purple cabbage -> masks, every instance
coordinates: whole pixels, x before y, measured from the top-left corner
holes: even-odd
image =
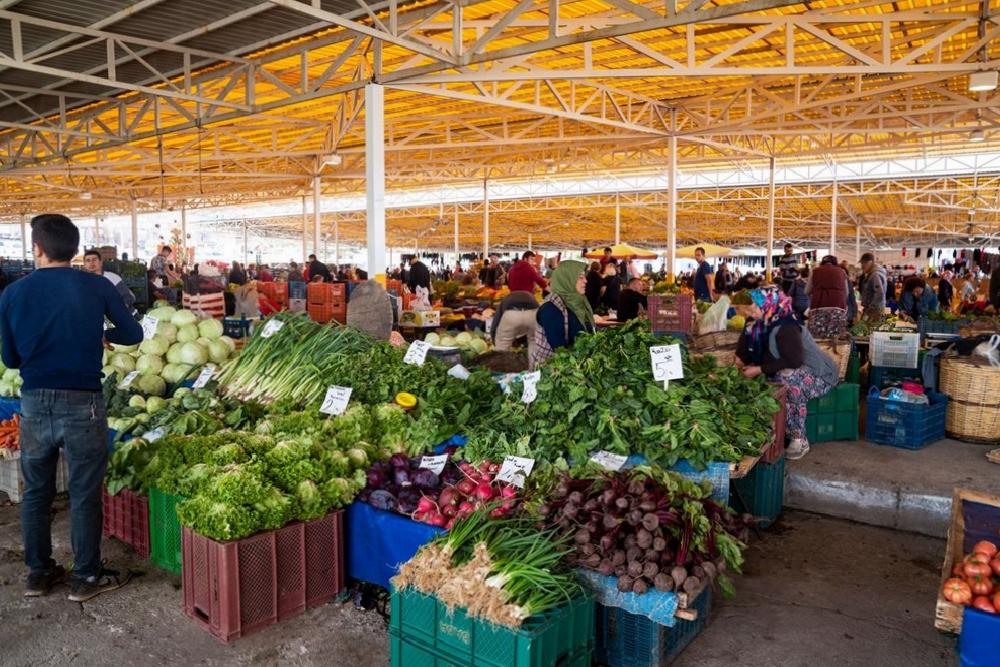
[[[411,514],[416,510],[421,497],[420,491],[415,488],[410,487],[401,491],[398,497],[398,511],[407,514]]]
[[[408,469],[410,461],[406,454],[401,453],[397,453],[392,456],[389,460],[391,467],[395,469]]]
[[[440,484],[439,478],[437,474],[430,470],[425,469],[421,469],[412,474],[411,479],[413,484],[420,489],[431,490],[438,488]]]
[[[370,504],[377,509],[388,511],[396,511],[398,506],[397,498],[387,491],[383,490],[376,490],[371,493],[369,500]]]

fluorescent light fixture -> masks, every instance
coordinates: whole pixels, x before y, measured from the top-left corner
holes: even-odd
[[[80,193],[80,198],[84,200],[91,200],[92,198],[92,193],[88,191],[84,191]]]
[[[342,157],[338,154],[335,153],[328,156],[324,161],[324,165],[329,166],[337,166],[341,165],[342,161]]]
[[[740,214],[739,217],[739,221],[743,222],[744,221],[746,220],[746,216],[744,214]]]
[[[980,128],[977,128],[970,133],[969,140],[971,142],[984,142],[986,138],[985,135],[984,130]]]
[[[978,71],[970,74],[969,83],[969,91],[976,92],[992,91],[996,89],[998,85],[998,71]]]

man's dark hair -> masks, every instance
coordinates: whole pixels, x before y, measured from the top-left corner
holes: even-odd
[[[483,264],[484,266],[488,266],[490,264],[490,260],[487,258],[483,260]]]
[[[61,262],[71,261],[78,251],[80,236],[78,228],[74,225],[68,217],[58,214],[43,214],[34,217],[31,221],[32,235],[32,243],[39,246],[49,260]]]
[[[165,245],[161,248],[160,252],[167,251],[168,253],[172,253],[172,249],[169,245]]]
[[[315,254],[310,254],[308,258],[310,262],[311,261],[316,261],[317,258]]]
[[[610,247],[604,247],[603,250],[606,253],[608,253],[612,252],[612,248]]]
[[[793,248],[793,245],[789,243],[787,243],[784,245],[784,249],[788,250]]]
[[[535,257],[535,253],[529,250],[530,251],[525,251],[522,255],[522,260],[527,260],[531,258]]]
[[[84,256],[85,258],[89,256],[95,256],[99,258],[99,259],[103,259],[99,251],[93,248],[85,251]]]
[[[701,255],[705,255],[705,249],[702,247],[700,246],[696,248],[696,252],[700,251],[703,254]]]

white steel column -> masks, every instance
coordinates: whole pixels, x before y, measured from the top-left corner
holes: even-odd
[[[621,243],[620,236],[621,227],[620,208],[619,193],[616,192],[615,207],[615,227],[614,242],[616,245]]]
[[[249,263],[248,260],[250,255],[249,251],[248,236],[248,220],[244,219],[243,223],[244,229],[244,268]]]
[[[483,230],[482,255],[484,259],[488,257],[489,253],[489,235],[490,231],[489,222],[489,206],[488,181],[485,177],[483,183]]]
[[[527,249],[528,251],[532,251],[532,234],[529,233],[527,239]]]
[[[676,227],[677,201],[676,173],[677,169],[677,140],[676,135],[670,135],[669,141],[668,190],[668,211],[667,272],[671,274],[675,273],[676,244],[677,246]]]
[[[830,243],[829,254],[836,256],[837,236],[838,212],[838,200],[839,188],[837,174],[837,165],[833,162],[833,178],[831,202],[831,216]]]
[[[384,161],[384,86],[377,84],[367,84],[365,88],[365,158],[366,180],[366,219],[368,270],[369,276],[374,279],[377,275],[386,273],[385,186]]]
[[[183,202],[181,209],[181,245],[182,259],[180,263],[182,266],[186,264],[188,260],[187,245],[188,240],[187,227],[186,206],[186,202]]]
[[[95,246],[100,246],[100,231],[99,216],[95,215],[94,219],[95,239]]]
[[[307,260],[308,254],[308,245],[307,241],[308,237],[308,221],[307,198],[304,194],[302,197],[302,261],[304,264]]]
[[[339,223],[339,219],[335,217],[334,222],[334,228],[335,250],[334,262],[339,268],[340,264],[340,246]]]
[[[136,199],[131,199],[131,240],[132,260],[136,261],[138,257],[138,229],[137,208]]]
[[[459,225],[460,227],[459,212],[459,206],[457,201],[454,206],[454,219],[453,223],[454,229],[454,250],[456,257],[455,261],[457,265],[461,261],[460,256]]]
[[[861,253],[861,229],[860,224],[856,224],[855,229],[855,262],[860,261]]]
[[[313,248],[313,252],[319,259],[320,251],[320,236],[321,222],[320,199],[320,179],[317,174],[313,180]],[[323,262],[327,258],[323,256]]]
[[[21,238],[22,246],[22,257],[26,262],[28,259],[28,248],[29,244],[27,232],[27,217],[23,213],[20,217]]]
[[[766,258],[766,279],[769,283],[772,279],[773,267],[774,240],[775,218],[775,158],[771,157],[769,161],[769,188],[768,211],[767,243]]]

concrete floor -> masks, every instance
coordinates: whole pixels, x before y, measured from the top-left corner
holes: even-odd
[[[709,627],[676,662],[679,667],[750,666],[925,667],[951,665],[954,642],[933,629],[933,608],[944,544],[941,540],[792,511],[761,536],[749,549],[745,576],[737,580],[738,596],[727,602],[717,595]],[[377,613],[359,611],[350,604],[329,604],[225,646],[198,628],[181,613],[179,580],[133,558],[128,550],[113,540],[105,541],[105,556],[113,564],[146,571],[126,588],[83,604],[68,603],[64,587],[46,598],[30,600],[21,597],[23,570],[17,506],[0,507],[0,666],[132,664],[167,665],[341,665],[381,667],[388,663],[385,624]],[[55,518],[56,555],[64,562],[69,559],[67,514],[63,505]]]

